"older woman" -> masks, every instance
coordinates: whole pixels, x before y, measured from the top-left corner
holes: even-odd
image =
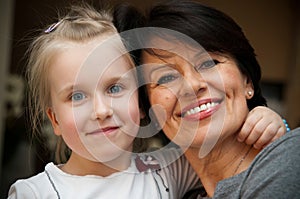
[[[144,27],[157,27],[155,28],[141,29],[133,35],[138,37],[133,39],[124,37],[133,41],[140,41],[137,48],[142,48],[140,74],[145,82],[147,95],[158,122],[169,139],[173,141],[183,149],[187,158],[203,183],[206,192],[201,196],[219,198],[294,198],[300,196],[300,132],[299,128],[284,136],[263,149],[256,149],[252,146],[237,141],[236,136],[240,133],[249,112],[257,106],[266,105],[259,85],[261,76],[260,67],[255,57],[254,51],[240,28],[230,17],[219,11],[192,1],[177,1],[154,6],[146,17]],[[135,24],[139,23],[138,18]]]

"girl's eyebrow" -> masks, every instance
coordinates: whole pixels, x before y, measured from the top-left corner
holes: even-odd
[[[120,82],[125,81],[129,81],[133,79],[131,78],[135,78],[134,77],[127,73],[125,74],[112,77],[109,78],[107,82],[110,83]]]
[[[108,78],[107,82],[110,83],[118,82],[123,81],[128,81],[132,80],[133,77],[128,73],[125,73],[127,74],[113,76]],[[67,85],[65,86],[61,89],[58,91],[58,95],[62,95],[66,93],[69,93],[73,91],[78,89],[79,87],[79,85]],[[95,84],[95,88],[97,87]],[[99,84],[100,80],[98,83]]]
[[[71,92],[72,91],[78,87],[75,85],[68,85],[64,87],[58,91],[58,95],[60,95]]]

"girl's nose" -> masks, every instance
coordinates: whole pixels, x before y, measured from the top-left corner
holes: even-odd
[[[98,120],[105,120],[107,118],[111,117],[113,114],[113,109],[110,100],[106,99],[105,98],[98,95],[95,95],[94,105],[93,118],[93,119]]]

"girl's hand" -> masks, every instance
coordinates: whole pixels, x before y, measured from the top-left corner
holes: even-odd
[[[251,110],[248,115],[244,124],[237,138],[239,142],[244,142],[249,145],[253,145],[255,149],[260,149],[267,145],[278,138],[282,136],[286,133],[286,128],[281,117],[275,112],[269,108],[262,106],[258,106]]]

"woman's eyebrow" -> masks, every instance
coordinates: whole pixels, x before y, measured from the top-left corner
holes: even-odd
[[[153,63],[149,64],[145,64],[149,66],[152,65],[158,65],[158,67],[151,67],[152,69],[150,71],[149,76],[151,76],[153,72],[154,72],[163,68],[170,68],[174,69],[175,67],[175,65],[173,64],[167,63],[161,64],[163,63],[158,64]]]
[[[211,58],[211,54],[210,56],[209,52],[205,51],[201,51],[197,53],[193,56],[193,59],[197,59],[206,57]]]

